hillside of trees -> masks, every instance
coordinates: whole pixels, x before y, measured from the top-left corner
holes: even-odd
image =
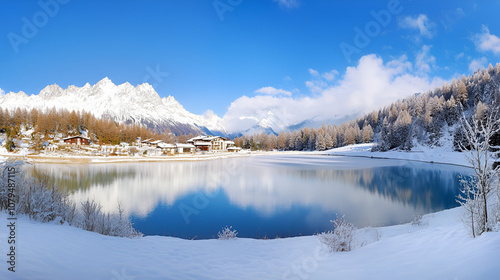
[[[320,151],[352,144],[377,142],[376,150],[385,151],[393,149],[410,150],[415,143],[433,147],[441,145],[440,141],[446,133],[452,132],[454,149],[458,149],[458,143],[462,143],[465,139],[459,122],[463,112],[467,118],[475,114],[481,114],[489,108],[498,108],[500,97],[500,63],[494,67],[490,64],[488,68],[480,70],[469,76],[464,76],[431,91],[413,95],[367,114],[357,119],[346,122],[340,125],[324,125],[319,128],[305,128],[291,132],[282,132],[277,135],[268,135],[264,133],[242,136],[235,139],[235,144],[243,148],[270,150],[316,150]]]
[[[109,119],[101,118],[97,118],[88,112],[70,111],[63,109],[56,110],[55,107],[49,110],[43,111],[35,109],[29,110],[17,108],[16,110],[9,110],[0,108],[0,130],[5,133],[9,143],[14,143],[23,137],[21,134],[22,128],[26,130],[32,129],[35,131],[31,135],[31,139],[35,144],[35,150],[44,140],[53,138],[56,135],[68,136],[79,135],[85,130],[93,142],[101,144],[118,144],[122,142],[133,143],[139,136],[142,139],[153,138],[159,140],[164,140],[170,142],[184,142],[194,135],[182,135],[176,136],[167,129],[162,133],[134,124],[121,124]]]

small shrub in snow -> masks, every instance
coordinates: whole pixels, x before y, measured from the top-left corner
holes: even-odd
[[[226,227],[221,230],[223,231],[219,231],[218,234],[218,239],[223,240],[231,239],[235,239],[238,233],[237,231],[232,229],[232,226],[228,227],[226,225]]]
[[[124,219],[122,216],[123,211],[121,208],[121,204],[118,205],[119,214],[115,215],[103,213],[101,211],[102,206],[93,200],[91,201],[88,199],[82,203],[82,213],[83,215],[82,220],[79,225],[83,229],[99,233],[104,235],[124,237],[135,237],[142,236],[142,234],[134,229],[132,224],[129,219]]]
[[[336,220],[329,221],[334,225],[334,230],[330,231],[324,232],[318,235],[319,240],[323,243],[328,246],[331,252],[346,252],[351,250],[351,244],[353,240],[355,228],[353,224],[346,221],[343,216],[339,218],[338,215]]]

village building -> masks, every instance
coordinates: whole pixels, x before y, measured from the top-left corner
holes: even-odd
[[[180,154],[185,153],[194,153],[196,148],[195,147],[195,146],[191,144],[187,144],[177,143],[175,144],[176,148],[176,152]]]
[[[151,139],[146,139],[141,141],[140,144],[141,142],[141,146],[149,146],[153,145],[151,143],[155,140],[153,139],[149,138]]]
[[[241,151],[241,148],[240,147],[236,147],[232,146],[234,147],[228,147],[227,150],[229,152],[237,152]]]
[[[198,136],[188,140],[187,143],[191,144],[195,146],[196,150],[202,151],[213,152],[224,152],[228,151],[228,147],[234,147],[234,142],[226,139],[220,136]],[[235,148],[231,150],[236,151]]]
[[[164,143],[159,143],[157,146],[157,148],[159,148],[165,153],[163,154],[174,155],[176,151],[176,145],[172,144]]]
[[[85,145],[90,145],[90,138],[82,136],[71,136],[62,139],[64,143],[68,144]]]
[[[158,146],[158,144],[163,143],[165,143],[165,141],[161,140],[153,140],[155,141],[150,141],[149,145],[150,144],[152,146]]]
[[[238,152],[242,149],[240,147],[236,147],[234,142],[229,140],[227,141],[225,141],[227,151],[230,152]]]
[[[164,154],[170,155],[188,153],[194,153],[196,149],[194,145],[190,144],[186,144],[180,143],[170,144],[162,142],[157,144],[157,148],[161,149],[162,150]]]
[[[186,141],[186,142],[195,146],[196,150],[203,151],[209,151],[211,146],[211,142],[206,140],[205,141],[206,136],[197,136],[195,137],[190,139]]]

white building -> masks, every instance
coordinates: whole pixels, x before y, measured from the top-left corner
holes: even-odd
[[[188,140],[187,143],[191,144],[195,146],[196,150],[212,152],[227,152],[229,147],[233,151],[237,151],[240,149],[234,149],[234,142],[226,139],[220,136],[198,136]]]
[[[177,143],[175,144],[176,148],[176,152],[180,154],[185,153],[191,153],[195,152],[195,146],[191,144],[187,144]]]

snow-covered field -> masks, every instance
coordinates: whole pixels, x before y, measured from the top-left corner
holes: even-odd
[[[408,224],[379,228],[359,229],[356,234],[353,251],[345,253],[330,253],[325,245],[319,242],[317,236],[311,236],[266,240],[240,238],[235,240],[186,240],[170,237],[150,236],[133,239],[105,236],[65,225],[37,223],[22,216],[17,219],[15,232],[16,244],[16,272],[8,271],[7,255],[9,230],[6,212],[0,212],[0,279],[220,279],[463,279],[498,279],[500,272],[500,232],[486,233],[475,239],[469,235],[461,220],[463,208],[456,208],[424,216],[419,225]],[[418,147],[411,153],[400,152],[370,153],[371,144],[362,144],[326,151],[321,153],[354,156],[407,159],[467,165],[462,154],[444,149],[423,149],[418,153]]]
[[[185,240],[176,238],[150,236],[137,239],[132,239],[104,236],[65,225],[43,224],[20,217],[16,223],[16,272],[7,271],[6,254],[8,232],[6,214],[0,213],[1,258],[0,279],[215,279],[497,279],[500,274],[500,233],[486,233],[475,239],[470,237],[461,222],[461,207],[422,217],[422,225],[408,224],[368,230],[361,229],[356,240],[357,248],[347,253],[332,253],[313,236],[268,240],[245,239],[227,240]],[[369,244],[359,248],[362,242]]]
[[[372,142],[367,144],[361,144],[351,145],[339,148],[336,148],[321,152],[314,152],[317,153],[331,155],[352,156],[374,158],[384,158],[408,160],[439,163],[451,164],[467,166],[470,166],[463,153],[452,150],[451,145],[446,145],[446,146],[430,148],[427,146],[420,146],[420,145],[413,147],[410,152],[401,151],[371,152],[371,150],[374,145]]]

